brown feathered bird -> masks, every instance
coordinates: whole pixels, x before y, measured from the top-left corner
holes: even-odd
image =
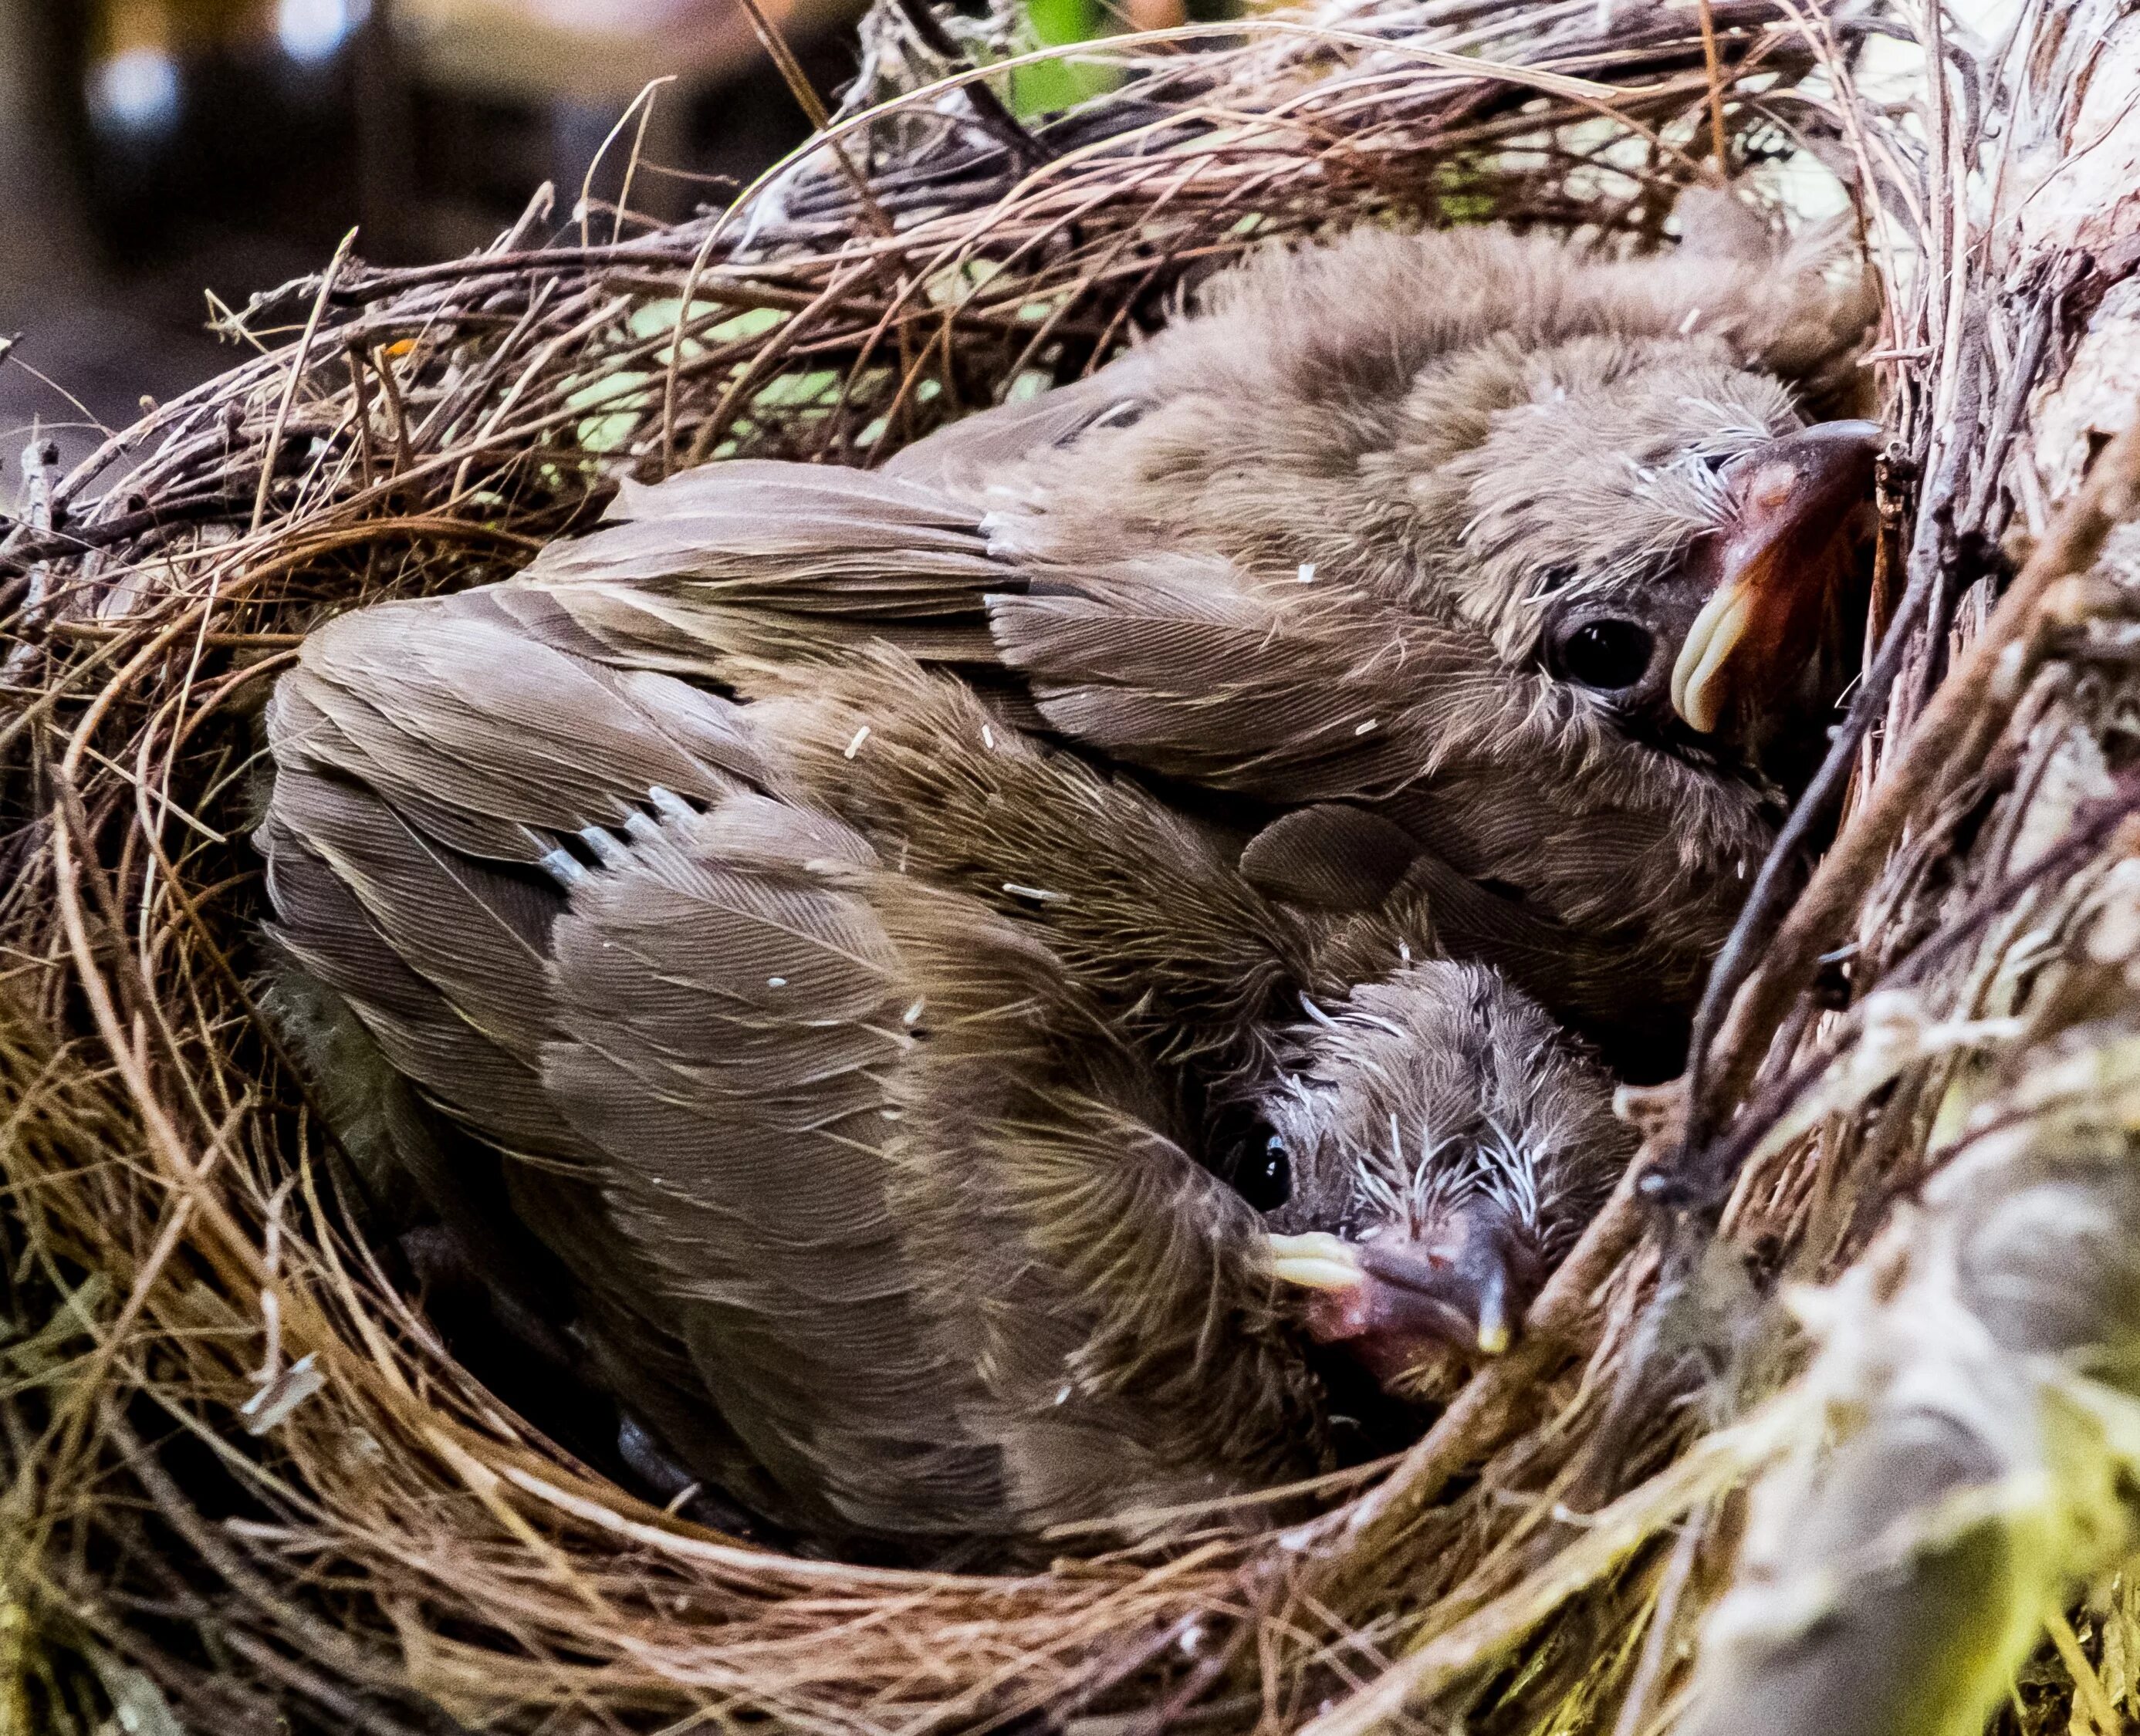
[[[1440,914],[1453,944],[1496,964],[1635,1074],[1669,1072],[1701,978],[1774,831],[1780,792],[1851,655],[1851,532],[1869,499],[1875,430],[1863,421],[1807,422],[1856,401],[1855,347],[1870,310],[1862,276],[1836,286],[1794,258],[1690,253],[1612,263],[1490,230],[1406,237],[1369,230],[1330,248],[1276,256],[1211,285],[1202,311],[1084,382],[955,424],[870,473],[757,463],[718,464],[621,495],[603,531],[547,550],[528,573],[616,657],[726,683],[762,664],[833,658],[878,638],[1010,691],[1023,715],[1088,751],[1227,800],[1215,812],[1239,828],[1285,819],[1287,832],[1247,865],[1281,891],[1372,902],[1415,849],[1447,869]],[[1314,887],[1284,882],[1284,866],[1332,861]]]
[[[833,1544],[1017,1557],[1053,1526],[1141,1532],[1184,1505],[1267,1486],[1330,1463],[1347,1363],[1401,1395],[1436,1397],[1516,1330],[1523,1306],[1626,1159],[1603,1073],[1531,998],[1633,1066],[1656,1067],[1774,824],[1777,768],[1834,689],[1872,429],[1804,419],[1844,378],[1863,309],[1804,272],[1683,257],[1613,264],[1501,235],[1374,235],[1264,263],[1215,287],[1203,311],[1087,382],[959,423],[873,473],[739,462],[624,491],[607,528],[548,550],[520,580],[463,597],[366,610],[316,635],[270,710],[277,783],[263,831],[293,1009],[351,1148],[417,1185],[518,1315],[573,1322],[578,1355],[687,1467],[778,1522]]]
[[[371,1169],[406,1171],[526,1317],[572,1319],[601,1376],[684,1462],[760,1513],[817,1539],[1014,1558],[1053,1526],[1138,1530],[1161,1513],[1326,1469],[1344,1449],[1316,1343],[1342,1344],[1371,1375],[1416,1395],[1504,1341],[1535,1272],[1573,1236],[1627,1155],[1603,1073],[1493,973],[1440,959],[1420,900],[1341,919],[1293,910],[1249,885],[1211,834],[1136,787],[1023,735],[962,684],[880,652],[737,704],[655,673],[609,669],[539,592],[501,587],[353,613],[314,635],[272,704],[277,780],[262,837],[282,945],[312,986],[313,1039],[338,1128]],[[1266,1218],[1227,1178],[1244,1130],[1293,1152],[1289,1197]]]

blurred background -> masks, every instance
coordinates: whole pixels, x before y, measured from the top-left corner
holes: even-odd
[[[142,395],[167,399],[238,359],[207,330],[215,299],[240,308],[252,292],[317,268],[351,226],[361,227],[356,252],[374,263],[411,262],[461,253],[493,240],[546,179],[558,187],[555,224],[563,226],[605,140],[649,80],[674,75],[654,104],[630,199],[633,211],[669,220],[725,199],[807,134],[798,102],[766,59],[741,0],[0,0],[0,346],[17,339],[0,370],[0,510],[6,507],[32,424],[71,462],[138,414]],[[829,107],[857,69],[860,0],[759,0]],[[998,23],[1027,42],[1062,42],[1178,21],[1185,0],[1019,0]],[[1028,114],[1067,106],[1087,86],[1078,67],[1052,65],[1021,75],[1011,100]],[[627,150],[606,156],[595,198],[616,196]],[[1231,0],[1193,0],[1189,13],[1222,16]]]

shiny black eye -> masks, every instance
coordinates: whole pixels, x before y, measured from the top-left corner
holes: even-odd
[[[1273,1135],[1259,1153],[1252,1149],[1244,1155],[1236,1185],[1247,1202],[1259,1211],[1269,1212],[1285,1204],[1290,1198],[1292,1183],[1289,1152],[1282,1139]]]
[[[1654,640],[1649,630],[1632,621],[1608,618],[1585,621],[1560,640],[1555,660],[1559,673],[1577,684],[1601,691],[1619,691],[1639,684],[1650,666]]]

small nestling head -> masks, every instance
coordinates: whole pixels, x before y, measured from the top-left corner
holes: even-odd
[[[1301,1320],[1312,1337],[1344,1347],[1393,1394],[1420,1400],[1445,1399],[1473,1365],[1507,1348],[1544,1279],[1598,1208],[1632,1151],[1633,1136],[1611,1116],[1609,1079],[1535,1007],[1490,970],[1436,960],[1359,989],[1302,1030],[1295,1064],[1261,1109],[1290,1175],[1290,1197],[1269,1217],[1273,1272],[1296,1296]]]

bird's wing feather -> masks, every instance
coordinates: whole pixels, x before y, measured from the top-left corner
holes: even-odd
[[[989,555],[978,510],[911,480],[839,468],[753,459],[709,465],[646,486],[627,483],[604,525],[586,537],[551,543],[511,586],[542,591],[618,662],[723,680],[734,660],[823,657],[867,640],[884,638],[930,660],[991,661],[981,596],[1013,580]]]
[[[1042,547],[1030,556],[1028,590],[990,597],[990,618],[1004,662],[1024,674],[1046,722],[1068,738],[1166,774],[1288,802],[1378,797],[1406,787],[1490,743],[1499,753],[1527,740],[1543,745],[1571,728],[1570,714],[1548,704],[1539,684],[1506,677],[1473,630],[1341,597],[1314,598],[1297,585],[1261,581],[1220,557],[1177,554],[1072,561],[1061,550]]]
[[[1032,931],[903,876],[886,876],[872,894],[919,988],[926,1039],[904,1075],[907,1111],[896,1147],[900,1209],[945,1334],[973,1357],[985,1384],[984,1425],[1000,1443],[1011,1497],[1034,1525],[1139,1525],[1136,1517],[1313,1473],[1323,1461],[1319,1396],[1277,1308],[1257,1214],[1185,1150],[1183,1113],[1147,1061],[1122,1043]]]
[[[1147,409],[1154,383],[1145,356],[1132,352],[1087,379],[964,417],[903,449],[886,462],[881,474],[922,484],[987,506],[1004,489],[1018,490],[1019,468],[1069,444],[1095,427],[1125,425]]]
[[[619,1230],[609,1211],[616,1155],[573,1124],[549,1078],[563,1002],[553,963],[567,898],[553,880],[533,868],[586,826],[612,827],[625,837],[655,830],[646,812],[652,782],[701,803],[740,796],[758,762],[736,709],[659,674],[613,671],[559,650],[495,611],[491,596],[362,611],[317,634],[275,695],[268,721],[277,777],[258,841],[268,857],[279,936],[294,964],[339,998],[389,1065],[469,1137],[399,1143],[395,1153],[492,1278],[554,1320],[563,1298],[528,1291],[493,1216],[503,1210],[525,1224],[572,1274],[589,1351],[609,1385],[698,1468],[782,1518],[822,1517],[822,1506],[767,1487],[714,1407],[687,1344],[691,1330],[655,1253]],[[661,1005],[662,978],[645,983],[649,1007]]]
[[[1383,816],[1347,805],[1319,803],[1290,811],[1258,833],[1243,850],[1239,865],[1244,880],[1274,896],[1326,910],[1353,911],[1379,908],[1421,851],[1414,836]]]
[[[503,862],[536,862],[554,845],[549,834],[624,824],[655,786],[690,799],[709,799],[768,775],[763,761],[724,704],[644,671],[615,671],[531,637],[498,611],[492,592],[479,590],[451,598],[385,605],[340,618],[307,640],[297,674],[277,687],[277,757],[363,783],[441,844],[474,856]]]
[[[693,820],[670,822],[633,841],[631,859],[578,886],[555,934],[556,1037],[544,1052],[544,1083],[563,1115],[606,1159],[609,1202],[619,1229],[653,1264],[714,1402],[764,1464],[842,1527],[882,1534],[986,1532],[1006,1523],[994,1452],[970,1427],[972,1374],[931,1331],[889,1193],[888,1145],[897,1113],[891,1081],[916,1041],[901,1018],[912,996],[898,953],[851,879],[871,857],[866,842],[839,824],[753,794],[737,794]]]
[[[559,1131],[541,1090],[535,1062],[543,1033],[543,956],[557,901],[536,885],[441,849],[368,790],[295,767],[279,772],[269,819],[257,838],[268,856],[277,938],[302,969],[353,1003],[392,1063],[457,1119],[500,1145],[557,1165],[575,1165],[584,1154]]]

